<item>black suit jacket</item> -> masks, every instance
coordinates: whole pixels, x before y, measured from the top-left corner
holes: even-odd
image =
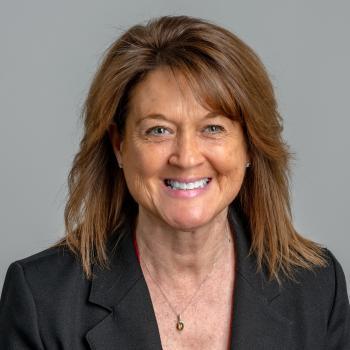
[[[92,282],[86,280],[79,262],[68,250],[61,248],[52,248],[11,264],[7,272],[0,302],[0,350],[40,349],[59,350],[114,350],[118,349],[151,350],[161,349],[160,337],[148,289],[133,248],[131,229],[125,226],[125,234],[116,251],[111,250],[115,242],[111,239],[109,246],[111,270],[93,267],[94,278]],[[283,280],[281,287],[275,282],[268,282],[264,272],[256,273],[256,261],[254,256],[247,256],[250,244],[248,232],[235,211],[231,209],[229,218],[234,234],[237,256],[231,345],[231,349],[238,350],[262,349],[271,350],[305,349],[316,350],[350,349],[350,311],[344,275],[340,265],[328,250],[329,265],[325,268],[318,268],[313,272],[298,270],[296,276],[298,282]]]

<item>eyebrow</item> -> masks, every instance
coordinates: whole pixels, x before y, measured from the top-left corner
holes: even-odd
[[[153,114],[149,114],[137,120],[136,125],[138,125],[145,120],[150,119],[156,120],[160,120],[171,121],[165,115],[156,113],[157,114],[155,114],[151,113]],[[216,112],[208,112],[204,117],[204,119],[216,118],[221,116],[225,116],[223,114]]]

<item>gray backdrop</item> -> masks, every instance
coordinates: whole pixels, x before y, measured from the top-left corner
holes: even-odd
[[[0,267],[0,289],[9,263],[44,249],[63,234],[63,214],[66,192],[66,178],[80,138],[79,112],[93,74],[104,50],[121,32],[133,24],[155,16],[167,14],[187,14],[212,20],[235,32],[259,54],[269,71],[277,93],[281,113],[285,119],[285,136],[296,156],[293,166],[293,209],[296,227],[304,235],[325,245],[332,250],[343,266],[349,286],[350,277],[349,232],[348,226],[350,189],[349,135],[350,27],[348,1],[292,0],[263,0],[167,1],[157,0],[147,1],[121,0],[99,1],[76,0],[64,1],[34,0],[30,1],[0,0],[0,150],[1,154],[0,209],[1,236]]]

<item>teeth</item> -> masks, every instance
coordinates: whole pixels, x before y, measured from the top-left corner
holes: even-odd
[[[195,189],[198,188],[202,188],[206,186],[209,181],[209,178],[205,178],[203,179],[198,181],[187,183],[170,180],[167,180],[165,181],[167,186],[169,186],[174,189],[187,190]]]

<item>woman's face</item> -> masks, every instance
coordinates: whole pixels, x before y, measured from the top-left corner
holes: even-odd
[[[222,115],[214,115],[200,105],[195,99],[190,89],[179,75],[176,80],[167,68],[160,68],[149,73],[145,79],[135,87],[131,96],[129,112],[126,122],[124,138],[120,140],[115,127],[111,128],[111,138],[116,155],[123,165],[124,174],[129,191],[139,206],[139,210],[154,220],[180,230],[190,230],[209,223],[229,205],[236,196],[241,188],[248,159],[244,137],[240,124]]]

